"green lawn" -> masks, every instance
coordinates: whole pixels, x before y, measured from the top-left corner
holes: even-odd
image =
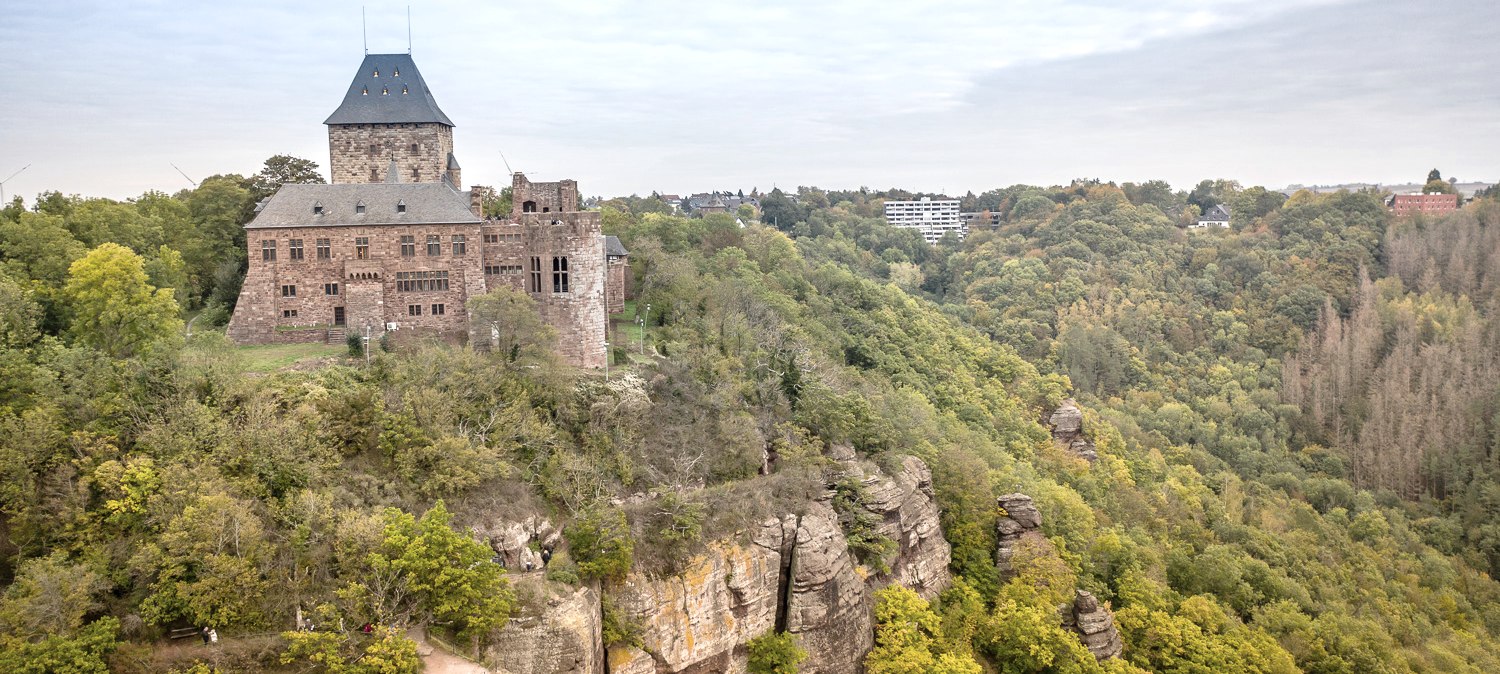
[[[347,347],[343,345],[332,345],[321,343],[305,343],[299,344],[259,345],[238,347],[237,351],[245,358],[245,368],[247,372],[269,372],[285,368],[305,360],[347,354]]]

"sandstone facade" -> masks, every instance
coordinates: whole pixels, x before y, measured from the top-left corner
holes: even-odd
[[[599,637],[602,628],[600,598],[592,588],[575,588],[569,593],[550,598],[514,617],[494,638],[484,653],[485,662],[497,674],[605,674],[604,652]],[[537,580],[528,584],[534,587],[545,585],[547,581]]]
[[[1079,457],[1092,462],[1098,459],[1096,447],[1084,434],[1082,411],[1073,399],[1063,401],[1050,417],[1048,421],[1052,428],[1052,435],[1055,443]]]
[[[999,497],[996,502],[1005,513],[998,521],[997,565],[1000,571],[1002,580],[1007,580],[1015,574],[1010,561],[1023,538],[1045,539],[1040,530],[1041,516],[1030,496],[1018,492]]]
[[[1117,657],[1123,652],[1123,645],[1111,611],[1106,607],[1100,604],[1094,594],[1077,589],[1073,603],[1065,605],[1061,611],[1064,627],[1076,633],[1087,649],[1099,660]]]
[[[450,162],[454,147],[452,126],[435,123],[389,123],[385,124],[353,124],[329,125],[330,171],[333,184],[384,183],[393,160],[402,182],[434,182],[446,179],[456,188],[461,188],[460,177],[455,162]],[[450,163],[454,165],[455,170],[449,171]]]

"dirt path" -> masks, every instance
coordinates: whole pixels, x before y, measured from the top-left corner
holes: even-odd
[[[418,643],[418,653],[424,664],[423,674],[493,674],[490,670],[474,662],[452,654],[429,642],[420,631],[414,629],[408,632],[408,636]]]

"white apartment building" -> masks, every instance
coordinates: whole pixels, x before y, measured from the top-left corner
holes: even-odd
[[[885,201],[884,211],[887,221],[893,226],[918,229],[928,243],[936,243],[946,232],[953,231],[961,238],[967,233],[966,224],[960,216],[960,200],[933,200],[928,196],[915,201]]]

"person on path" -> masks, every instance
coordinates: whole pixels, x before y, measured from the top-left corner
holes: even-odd
[[[203,626],[200,631],[200,636],[202,640],[204,645],[208,645],[210,642],[210,630],[207,626]]]
[[[548,565],[552,556],[552,547],[544,547],[541,554],[542,564],[544,568]]]

